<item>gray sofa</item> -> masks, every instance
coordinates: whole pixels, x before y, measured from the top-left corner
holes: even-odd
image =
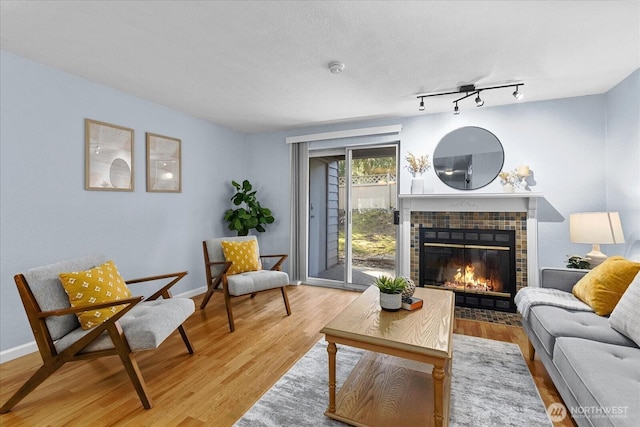
[[[567,309],[548,304],[532,305],[523,319],[523,326],[530,343],[529,348],[531,361],[537,353],[563,400],[565,405],[579,426],[640,426],[640,348],[631,340],[609,326],[608,317],[599,316],[592,312]],[[575,283],[589,271],[584,270],[553,268],[543,268],[540,275],[541,287],[558,289],[570,293]]]

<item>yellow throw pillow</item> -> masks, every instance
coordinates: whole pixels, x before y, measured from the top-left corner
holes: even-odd
[[[110,260],[100,266],[84,271],[61,273],[59,277],[68,296],[72,307],[115,301],[131,297],[131,293],[124,280],[120,275],[114,263]],[[77,316],[84,330],[90,329],[102,323],[124,308],[124,304],[105,308],[78,313]]]
[[[226,261],[231,261],[232,264],[227,272],[228,275],[236,274],[253,271],[257,271],[261,269],[258,249],[258,245],[256,240],[241,241],[243,242],[233,241],[222,241],[221,244]]]
[[[616,305],[636,275],[640,270],[640,263],[630,261],[620,256],[613,256],[606,259],[603,263],[596,267],[579,280],[573,288],[572,294],[587,304],[599,315],[603,316],[611,314]]]

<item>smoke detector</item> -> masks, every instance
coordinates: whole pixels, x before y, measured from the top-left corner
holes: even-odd
[[[337,62],[333,62],[329,64],[328,67],[331,73],[337,74],[342,72],[344,70],[345,66],[343,63]]]

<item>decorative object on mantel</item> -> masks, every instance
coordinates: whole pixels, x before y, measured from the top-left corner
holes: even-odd
[[[527,182],[527,178],[531,175],[531,171],[528,165],[522,165],[517,167],[516,172],[518,176],[520,179],[520,187],[527,191],[530,191],[530,189]]]
[[[586,256],[592,268],[602,263],[608,257],[600,249],[600,244],[620,244],[625,242],[623,231],[621,224],[620,217],[618,212],[588,212],[584,213],[576,213],[570,214],[569,222],[570,226],[570,240],[574,243],[585,243],[592,244],[592,250]]]
[[[590,269],[590,264],[588,258],[585,258],[578,255],[573,255],[568,258],[566,267],[568,268],[579,269]]]
[[[380,291],[380,305],[383,310],[388,311],[396,311],[400,309],[402,305],[402,295],[407,283],[404,277],[398,276],[394,278],[383,275],[375,279],[374,285],[378,287]]]
[[[431,166],[428,155],[423,155],[419,157],[416,156],[410,152],[407,153],[406,159],[408,163],[406,169],[412,174],[411,191],[412,194],[423,194],[425,191],[425,184],[423,174],[429,170]],[[434,187],[428,186],[426,187],[432,192]]]
[[[514,171],[503,171],[499,173],[500,182],[503,187],[503,191],[506,193],[513,193],[516,187],[517,189],[520,185],[520,179],[517,169],[512,170]]]

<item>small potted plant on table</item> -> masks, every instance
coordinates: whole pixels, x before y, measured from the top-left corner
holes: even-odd
[[[402,305],[402,294],[407,284],[406,280],[402,277],[397,277],[393,278],[388,276],[380,276],[375,280],[374,285],[378,287],[380,291],[380,305],[383,310],[390,311],[396,311],[400,309]]]

